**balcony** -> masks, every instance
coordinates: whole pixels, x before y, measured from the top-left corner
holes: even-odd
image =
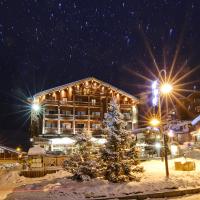
[[[101,129],[99,128],[90,128],[90,133],[91,131],[92,136],[97,137],[101,137],[103,134]],[[86,131],[89,129],[85,128],[75,128],[75,132],[76,134],[80,134],[83,133],[84,129]]]
[[[68,135],[72,135],[73,133],[73,129],[71,128],[61,128],[60,130],[60,134]]]
[[[69,106],[67,105],[72,106],[73,105],[73,101],[61,100],[60,103],[61,107],[62,105],[65,106]]]
[[[120,106],[122,108],[128,108],[132,107],[132,104],[128,103],[121,103]]]
[[[92,107],[97,107],[101,106],[101,103],[99,102],[94,102],[96,103],[92,102],[89,102],[89,105]]]
[[[88,115],[75,115],[75,119],[86,120],[88,119]]]
[[[58,134],[58,128],[56,127],[45,127],[44,130],[45,128],[44,133],[45,134]]]
[[[93,120],[101,120],[101,116],[99,115],[90,115],[90,119]]]
[[[60,119],[67,120],[73,120],[73,115],[65,114],[60,114]]]
[[[58,119],[58,114],[56,112],[55,114],[45,113],[45,118],[52,119]]]
[[[59,101],[58,100],[50,99],[45,99],[43,102],[43,104],[52,105],[58,105],[59,103]]]
[[[88,106],[89,104],[88,103],[90,102],[86,101],[74,101],[75,105],[78,106]]]

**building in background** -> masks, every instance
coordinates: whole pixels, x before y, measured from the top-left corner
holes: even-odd
[[[176,120],[170,120],[167,124],[163,126],[164,131],[166,131],[167,132],[170,139],[170,141],[175,141],[179,143],[180,144],[182,144],[186,142],[190,142],[192,141],[192,137],[191,132],[193,130],[192,126],[191,121],[182,120],[178,120],[174,119]]]
[[[198,116],[199,114],[200,116],[200,91],[196,91],[195,89],[195,91],[191,93],[191,94],[184,98],[180,99],[181,105],[177,103],[177,106],[176,104],[178,118],[182,120],[192,120]]]
[[[127,130],[132,131],[137,125],[137,116],[138,118],[137,108],[138,100],[133,96],[109,84],[92,77],[84,79],[47,90],[35,94],[32,100],[32,105],[33,107],[31,117],[31,142],[45,148],[45,150],[56,151],[62,151],[66,152],[73,149],[75,141],[75,135],[86,131],[92,135],[93,141],[100,144],[106,141],[102,136],[101,128],[104,115],[107,111],[108,104],[112,98],[115,98],[118,103],[126,121],[127,121]]]

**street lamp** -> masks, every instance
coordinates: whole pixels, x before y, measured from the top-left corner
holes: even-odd
[[[165,95],[170,94],[172,92],[173,88],[172,84],[171,84],[167,82],[165,83],[163,83],[160,88],[161,93]]]
[[[161,108],[161,101],[160,99],[161,95],[166,96],[168,96],[171,92],[172,94],[173,89],[173,85],[170,83],[165,80],[167,80],[166,71],[167,70],[163,69],[159,71],[159,75],[161,78],[161,73],[164,72],[164,81],[154,81],[152,85],[153,97],[153,101],[152,99],[153,105],[153,106],[157,106],[157,101],[158,103],[158,109],[160,121],[162,121]],[[163,134],[163,129],[162,124],[158,123],[157,125],[160,125],[160,130],[163,135],[164,143],[164,152],[165,162],[166,176],[168,179],[169,175],[168,160],[167,154],[168,152],[167,139],[167,135],[165,134]],[[168,113],[168,105],[167,107],[167,115]],[[152,121],[155,123],[156,123],[156,121]],[[154,103],[155,101],[156,103],[156,104]],[[157,91],[158,89],[158,93]],[[156,98],[156,102],[155,100]]]
[[[40,105],[36,103],[33,103],[31,107],[33,111],[38,112],[40,111]]]
[[[150,125],[154,127],[158,127],[160,124],[161,123],[159,119],[155,118],[152,118],[150,121]]]

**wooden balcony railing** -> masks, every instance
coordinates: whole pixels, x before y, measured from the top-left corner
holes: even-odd
[[[45,127],[44,130],[45,128],[44,133],[47,134],[57,134],[58,132],[58,128],[56,127]]]
[[[73,101],[68,101],[64,100],[66,101],[61,100],[60,103],[61,107],[63,105],[73,105]]]
[[[99,106],[102,104],[100,103],[102,102],[98,101],[94,103],[95,102],[83,101],[85,100],[81,101],[74,101],[58,100],[51,100],[47,99],[43,101],[43,104],[58,105],[65,106],[69,105],[73,106],[71,105],[82,106]]]
[[[124,108],[131,107],[132,105],[128,103],[126,104],[127,103],[123,103],[119,105],[121,106],[119,107]]]
[[[73,115],[64,114],[60,114],[60,119],[73,120]]]
[[[75,115],[75,119],[88,119],[88,115]]]
[[[43,104],[49,104],[58,105],[59,101],[57,100],[49,99],[45,99],[43,102]]]
[[[94,102],[96,103],[90,102],[89,101],[89,105],[94,107],[99,106],[101,106],[101,103],[99,102]]]
[[[88,103],[90,102],[86,101],[74,101],[74,103],[75,105],[88,106]]]
[[[60,134],[72,135],[73,133],[73,129],[71,128],[61,128],[60,130]]]
[[[45,118],[53,119],[57,119],[58,118],[58,114],[53,114],[45,113]]]
[[[95,120],[101,120],[101,116],[99,115],[90,115],[90,119]]]

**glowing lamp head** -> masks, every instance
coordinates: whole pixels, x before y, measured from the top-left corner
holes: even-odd
[[[20,152],[22,150],[20,149],[22,148],[18,147],[17,146],[16,151]]]
[[[156,118],[154,118],[150,120],[150,125],[154,127],[156,127],[160,125],[160,120]]]
[[[161,147],[161,143],[157,142],[156,144],[155,142],[155,147],[156,149],[160,149]]]
[[[36,112],[39,112],[40,110],[40,105],[36,103],[33,103],[32,106],[32,110]]]
[[[172,92],[173,88],[173,86],[169,83],[163,83],[160,88],[161,93],[164,94],[168,94]]]

